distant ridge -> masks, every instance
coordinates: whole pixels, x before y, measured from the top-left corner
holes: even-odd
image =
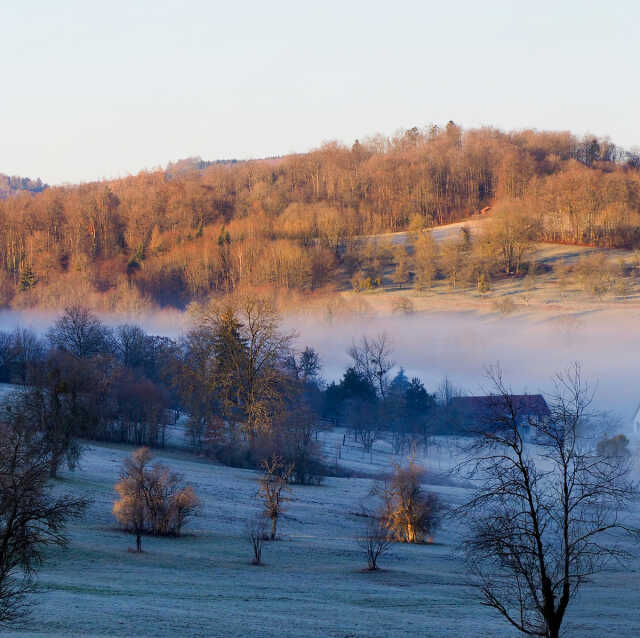
[[[229,159],[205,160],[198,156],[175,160],[167,164],[165,171],[167,175],[172,176],[203,170],[211,166],[220,165],[232,165],[244,163],[250,161],[276,162],[282,158],[278,156],[248,160]]]
[[[0,173],[0,200],[14,194],[25,191],[33,193],[38,193],[46,189],[48,185],[42,182],[40,178],[33,180],[29,178],[8,175]]]

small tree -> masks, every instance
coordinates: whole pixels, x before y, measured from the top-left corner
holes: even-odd
[[[188,485],[181,488],[181,477],[160,463],[150,464],[154,456],[147,447],[138,449],[130,458],[124,460],[121,480],[114,486],[120,497],[115,503],[113,509],[114,515],[124,528],[136,535],[136,551],[142,552],[142,535],[146,533],[158,536],[179,536],[184,525],[190,516],[196,512],[200,504],[192,487]]]
[[[358,544],[365,553],[367,559],[368,569],[372,571],[377,569],[377,562],[380,556],[388,550],[392,542],[388,529],[381,522],[377,516],[369,515],[366,519],[366,523],[363,532],[357,539]]]
[[[267,538],[267,526],[265,516],[262,514],[256,514],[249,519],[246,526],[246,535],[251,544],[253,552],[253,558],[251,562],[254,565],[260,565],[263,546],[265,541]]]
[[[440,521],[442,509],[441,503],[435,494],[424,491],[421,484],[424,474],[424,470],[411,461],[406,468],[396,464],[391,479],[386,482],[382,489],[383,506],[381,516],[382,522],[392,539],[400,542],[415,543],[423,542],[425,538],[433,534]]]
[[[363,336],[358,344],[354,341],[348,352],[353,361],[353,368],[370,383],[376,390],[380,397],[385,397],[388,384],[388,374],[395,364],[392,358],[392,349],[388,335],[384,332],[372,337]]]
[[[0,624],[16,621],[27,612],[24,595],[32,590],[33,575],[43,559],[43,549],[49,545],[66,546],[68,541],[64,528],[69,519],[79,517],[87,504],[87,500],[64,496],[54,498],[47,490],[50,460],[48,452],[43,446],[39,433],[19,417],[10,414],[9,422],[0,424]]]
[[[134,533],[136,537],[136,552],[142,552],[142,536],[146,527],[146,509],[145,505],[146,473],[147,466],[153,458],[151,451],[147,448],[142,448],[133,453],[132,458],[124,459],[123,470],[120,482],[116,484],[115,488],[121,498],[114,504],[113,511],[115,517],[124,527]]]
[[[270,459],[265,459],[262,464],[264,470],[264,474],[260,479],[260,486],[259,493],[262,497],[264,501],[264,509],[265,517],[271,519],[271,524],[270,540],[275,540],[278,520],[283,510],[284,503],[289,500],[287,493],[290,490],[289,485],[289,480],[294,468],[293,464],[285,466],[281,458],[274,454]]]
[[[25,262],[20,277],[20,287],[22,291],[30,290],[36,285],[37,279],[30,264]]]

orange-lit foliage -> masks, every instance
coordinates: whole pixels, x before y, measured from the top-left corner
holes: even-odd
[[[145,447],[134,452],[132,456],[124,460],[121,480],[114,486],[120,498],[114,503],[113,512],[119,523],[126,529],[136,534],[138,538],[138,550],[140,550],[140,536],[144,533],[160,536],[178,536],[187,519],[199,508],[199,501],[190,485],[181,486],[181,477],[162,464],[157,463],[151,464],[153,456],[150,450]]]
[[[451,122],[446,128],[411,129],[393,138],[373,137],[349,148],[333,142],[311,152],[278,159],[221,164],[179,163],[163,171],[145,172],[122,179],[46,189],[38,194],[24,192],[0,201],[0,303],[52,305],[81,301],[107,309],[133,310],[150,303],[180,305],[213,293],[225,293],[238,287],[264,286],[309,292],[332,283],[341,264],[344,242],[355,235],[428,227],[460,219],[500,200],[524,201],[539,225],[540,236],[550,240],[616,246],[640,244],[640,175],[638,157],[626,156],[606,140],[578,139],[568,133],[525,131],[508,133],[489,128],[464,131]],[[430,279],[427,268],[420,284],[428,287]]]
[[[415,543],[423,542],[426,537],[430,537],[437,526],[439,522],[441,507],[437,497],[433,494],[426,492],[421,485],[424,474],[424,470],[411,461],[406,467],[396,465],[392,476],[385,484],[382,491],[383,505],[381,519],[389,534],[393,539],[400,542]]]

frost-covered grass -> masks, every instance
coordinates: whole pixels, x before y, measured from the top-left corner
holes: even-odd
[[[182,452],[159,452],[157,457],[185,476],[203,501],[203,514],[192,522],[185,537],[178,539],[144,538],[142,556],[129,552],[135,540],[116,529],[111,511],[120,464],[132,447],[90,444],[76,472],[66,472],[56,486],[94,499],[84,518],[72,525],[69,551],[52,551],[39,576],[39,588],[31,618],[18,631],[2,633],[7,636],[190,636],[314,638],[440,636],[473,638],[511,636],[516,634],[490,610],[480,605],[455,549],[459,534],[455,523],[446,523],[431,545],[415,546],[397,545],[380,560],[381,572],[365,573],[365,557],[353,540],[363,521],[356,515],[372,484],[371,478],[330,478],[320,487],[295,487],[280,529],[282,540],[266,544],[261,568],[250,565],[251,549],[243,534],[244,522],[256,508],[257,472],[224,467]],[[598,638],[614,633],[619,637],[640,635],[639,564],[634,562],[602,576],[586,588],[568,615],[567,636]],[[388,471],[393,457],[382,443],[372,462],[356,448],[344,449],[340,463],[373,475]],[[446,502],[457,503],[467,495],[464,487],[433,485]],[[429,464],[446,464],[451,455],[444,447],[424,460]],[[341,432],[324,434],[327,453],[343,437]]]

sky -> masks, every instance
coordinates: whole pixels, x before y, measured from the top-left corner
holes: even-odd
[[[400,129],[452,120],[465,127],[489,125],[505,129],[538,128],[607,135],[624,147],[640,146],[640,84],[638,80],[640,1],[542,0],[532,3],[513,0],[386,1],[328,0],[316,4],[296,1],[143,0],[33,0],[0,2],[2,81],[0,92],[0,173],[40,178],[51,184],[117,177],[164,165],[169,161],[196,155],[205,159],[254,158],[306,151],[334,138],[347,144],[377,133],[390,135]]]

